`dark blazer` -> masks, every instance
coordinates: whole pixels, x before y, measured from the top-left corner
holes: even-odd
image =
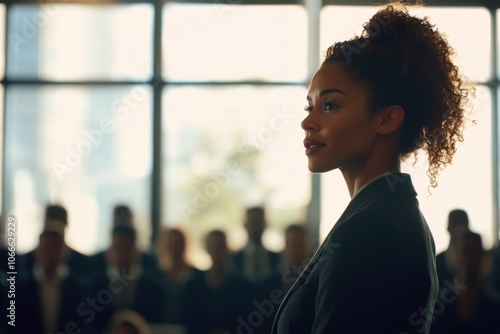
[[[98,307],[96,312],[89,306],[80,308],[77,312],[89,326],[91,333],[99,334],[103,333],[116,311],[113,304],[113,299],[119,294],[125,293],[124,287],[128,286],[131,282],[135,283],[133,294],[131,310],[137,312],[149,323],[163,323],[166,312],[166,308],[165,292],[162,286],[154,280],[142,275],[128,277],[122,273],[120,277],[116,276],[111,278],[105,275],[95,279],[90,285],[88,295],[97,300]]]
[[[106,258],[107,250],[105,250],[90,256],[88,262],[91,269],[90,279],[94,280],[105,275],[108,267],[108,263]],[[140,252],[140,259],[139,261],[141,266],[142,274],[151,278],[156,278],[160,274],[160,270],[157,265],[157,260],[154,256],[144,252]]]
[[[233,255],[231,263],[232,267],[232,271],[234,274],[246,279],[250,279],[245,275],[245,250],[243,249],[237,252]],[[279,273],[279,267],[281,260],[280,254],[267,250],[266,249],[266,253],[270,270],[269,275],[265,279],[275,275],[275,274]]]
[[[429,333],[430,321],[438,291],[437,276],[435,266],[435,248],[431,233],[420,211],[410,176],[402,173],[389,173],[369,184],[354,197],[310,262],[283,301],[275,319],[273,333],[285,334],[300,333],[358,334],[373,333],[393,334]]]
[[[38,282],[33,277],[21,283],[16,287],[16,297],[15,301],[16,309],[16,316],[15,327],[10,328],[10,333],[29,334],[46,334],[43,323],[42,314],[42,305],[39,296],[40,290]],[[61,283],[58,326],[56,333],[77,332],[82,329],[82,333],[86,333],[86,328],[81,318],[76,312],[79,304],[84,302],[86,297],[82,292],[82,286],[79,281],[71,277],[66,277]]]
[[[254,294],[253,287],[249,282],[242,278],[232,274],[228,274],[225,281],[220,287],[216,288],[210,287],[207,281],[206,272],[187,282],[184,296],[184,300],[182,304],[185,316],[184,320],[186,329],[188,334],[213,334],[218,329],[220,333],[231,334],[242,333],[241,327],[241,323],[247,321],[248,314],[253,310],[252,299]]]
[[[70,271],[72,277],[77,278],[82,281],[84,281],[89,271],[89,257],[67,246],[68,250],[68,257],[66,263]],[[32,279],[32,272],[35,261],[34,255],[35,251],[33,250],[29,252],[18,256],[19,260],[20,270],[20,278],[23,280],[27,280]]]

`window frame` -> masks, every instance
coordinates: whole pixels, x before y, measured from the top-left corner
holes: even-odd
[[[4,92],[2,120],[6,118],[7,92],[10,85],[51,85],[55,86],[68,85],[113,85],[120,84],[127,85],[142,84],[150,86],[152,91],[152,169],[150,189],[151,235],[151,249],[161,224],[162,219],[163,177],[162,154],[162,96],[165,86],[173,85],[301,85],[307,87],[308,82],[278,82],[252,81],[206,82],[176,82],[165,80],[162,76],[162,44],[163,6],[168,3],[186,3],[232,5],[282,5],[286,4],[305,5],[309,19],[308,28],[308,78],[310,78],[318,66],[319,52],[319,22],[320,12],[323,6],[334,5],[366,6],[374,4],[369,0],[180,0],[175,1],[167,0],[45,0],[41,1],[33,0],[1,0],[0,4],[5,4],[5,34],[8,32],[9,12],[11,5],[30,4],[127,4],[150,4],[154,6],[153,27],[153,74],[149,80],[128,80],[56,81],[32,79],[28,80],[9,78],[7,74],[8,63],[7,52],[8,42],[6,37],[4,48],[5,57],[4,70],[5,75],[0,82]],[[500,158],[498,150],[500,146],[499,123],[499,107],[500,83],[498,71],[498,58],[500,43],[497,34],[497,12],[500,8],[500,0],[427,0],[424,4],[428,7],[437,6],[460,7],[469,6],[486,8],[491,15],[492,75],[490,80],[479,83],[487,86],[492,92],[492,143],[493,191],[493,221],[494,245],[498,244],[499,233],[500,179]],[[310,224],[312,243],[315,247],[319,242],[320,206],[320,175],[312,174],[312,194],[308,212],[308,220]],[[1,141],[2,152],[1,156],[2,172],[1,178],[2,190],[0,205],[4,210],[6,194],[3,186],[5,177],[5,121]],[[6,227],[3,223],[0,228],[0,234],[5,232]],[[3,217],[5,222],[7,217]]]

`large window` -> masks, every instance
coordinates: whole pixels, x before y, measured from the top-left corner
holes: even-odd
[[[320,231],[321,240],[349,202],[347,189],[338,170],[321,176],[320,183],[312,182],[302,144],[303,132],[300,127],[309,79],[314,71],[310,64],[316,64],[330,44],[359,34],[363,23],[379,8],[361,0],[349,2],[348,7],[326,0],[323,6],[307,6],[298,1],[175,1],[81,1],[32,1],[0,2],[0,102],[3,128],[2,215],[15,214],[19,222],[18,251],[24,252],[34,248],[42,225],[44,206],[50,202],[64,204],[69,210],[68,243],[77,250],[89,254],[108,247],[113,205],[127,204],[133,209],[142,249],[149,248],[155,232],[163,226],[181,226],[190,234],[195,250],[194,262],[202,268],[208,264],[206,255],[201,251],[203,238],[210,229],[221,228],[227,232],[232,249],[240,248],[247,239],[242,225],[244,208],[261,204],[267,208],[269,224],[263,243],[277,252],[283,247],[282,233],[287,224],[306,221]],[[421,207],[435,237],[438,251],[447,247],[446,217],[451,208],[463,208],[469,212],[472,228],[483,236],[487,248],[499,237],[491,233],[497,222],[498,189],[497,132],[500,66],[494,63],[500,51],[499,5],[486,9],[470,3],[471,7],[435,7],[427,0],[429,7],[415,10],[418,15],[427,16],[447,37],[456,50],[456,60],[470,80],[479,83],[472,116],[453,164],[440,174],[438,188],[429,190],[425,159],[402,166],[414,178]],[[321,198],[321,206],[309,205],[310,198]],[[491,41],[495,24],[497,41]]]

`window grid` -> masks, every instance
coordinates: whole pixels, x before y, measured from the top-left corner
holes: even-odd
[[[209,82],[179,82],[164,80],[162,76],[162,20],[163,6],[170,1],[143,1],[124,0],[120,1],[68,1],[67,3],[89,4],[102,3],[127,4],[146,3],[154,5],[153,40],[153,58],[154,74],[150,80],[142,81],[113,81],[51,81],[34,79],[28,80],[11,79],[6,76],[2,78],[1,83],[4,93],[12,85],[94,85],[111,84],[118,85],[147,84],[153,89],[153,132],[151,192],[151,206],[152,238],[154,238],[161,223],[162,191],[162,172],[163,168],[161,164],[162,148],[161,138],[162,130],[162,93],[164,88],[170,85],[262,85],[307,85],[307,82],[273,82],[251,81]],[[498,220],[499,216],[498,207],[500,203],[499,174],[499,159],[498,148],[500,144],[498,129],[498,115],[500,88],[500,81],[498,77],[498,55],[499,49],[497,31],[497,11],[500,7],[500,1],[479,1],[475,0],[443,1],[427,1],[426,6],[466,6],[487,7],[491,14],[492,30],[492,79],[482,83],[492,90],[493,143],[492,162],[493,166],[494,208],[493,219],[498,224],[493,224],[494,240],[497,244],[499,231]],[[309,18],[318,17],[321,7],[315,0],[297,1],[276,0],[271,2],[261,0],[243,1],[237,0],[205,1],[175,1],[179,3],[198,3],[230,5],[261,4],[306,4]],[[9,9],[12,4],[41,4],[35,0],[24,0],[22,1],[0,1],[0,4],[6,4],[5,31],[7,33],[9,18]],[[334,0],[324,0],[322,5],[369,5],[370,1]],[[318,176],[313,176],[312,189],[313,198],[320,195],[320,185]],[[319,206],[313,206],[311,215],[314,225],[319,225]],[[319,49],[313,48],[309,55],[309,69],[316,68],[311,65],[311,59],[318,58]],[[314,31],[314,26],[309,26],[309,40],[316,37],[319,30]],[[48,4],[53,3],[62,5],[65,1],[53,0],[41,2]],[[5,162],[2,154],[2,179],[5,179]],[[3,102],[4,106],[3,110],[4,114],[2,118],[5,119],[6,107],[6,96]],[[5,127],[3,133],[3,152],[5,152]],[[7,69],[9,60],[5,58],[4,73]],[[7,53],[8,41],[5,37],[5,57]],[[2,204],[5,197],[5,190],[2,186]]]

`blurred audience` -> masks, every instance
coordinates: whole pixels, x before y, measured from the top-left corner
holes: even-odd
[[[157,279],[164,287],[166,293],[167,307],[167,313],[165,317],[166,322],[172,324],[182,324],[183,320],[182,310],[178,307],[182,302],[186,283],[192,279],[202,274],[202,272],[189,263],[186,258],[187,240],[185,233],[176,227],[171,229],[164,229],[160,231],[157,239],[156,248],[158,263],[160,271]]]
[[[118,227],[135,228],[133,214],[130,208],[125,205],[118,205],[113,208],[112,229]],[[140,263],[143,274],[151,277],[157,275],[158,269],[155,257],[149,254],[136,249],[137,259]],[[110,249],[108,249],[91,256],[89,262],[92,268],[92,274],[101,276],[106,273],[108,264],[107,257]]]
[[[85,321],[92,322],[93,331],[100,334],[115,312],[123,310],[133,310],[145,318],[148,322],[157,323],[164,322],[165,309],[166,305],[165,294],[162,286],[149,277],[143,274],[139,259],[140,254],[136,247],[136,232],[134,228],[129,226],[117,226],[113,228],[111,246],[106,254],[107,266],[106,273],[92,282],[90,289],[90,296],[95,296],[99,304],[95,312],[87,317]]]
[[[454,239],[454,247],[456,255],[456,278],[455,287],[448,287],[448,295],[443,297],[443,289],[440,294],[442,303],[437,303],[434,314],[435,320],[432,325],[431,334],[492,334],[500,332],[500,298],[498,294],[483,284],[481,269],[484,253],[480,234],[469,231]]]
[[[1,333],[63,333],[72,332],[84,334],[149,334],[151,329],[169,324],[190,334],[225,334],[240,333],[269,334],[279,304],[307,264],[311,254],[306,225],[294,224],[287,227],[284,234],[285,246],[280,254],[267,250],[261,242],[266,226],[265,208],[253,207],[246,210],[244,224],[248,239],[246,246],[234,254],[229,250],[226,235],[222,230],[213,230],[205,237],[205,247],[212,261],[210,269],[202,272],[187,260],[188,237],[180,228],[160,229],[156,240],[154,256],[138,250],[132,210],[124,205],[117,205],[113,211],[113,222],[109,249],[88,257],[73,250],[65,244],[64,237],[68,222],[68,213],[61,205],[48,205],[46,209],[43,229],[36,249],[18,257],[18,280],[16,284],[16,327],[8,326],[6,320],[0,327]],[[500,333],[500,246],[495,247],[488,280],[485,280],[485,268],[489,270],[487,253],[483,248],[480,235],[470,231],[468,215],[463,209],[449,211],[447,231],[451,234],[448,249],[436,256],[436,265],[440,286],[440,293],[434,309],[431,334]],[[7,254],[5,249],[0,249],[0,254],[6,264]],[[0,287],[2,295],[8,294],[3,281]],[[2,298],[2,308],[7,309],[7,298]]]
[[[43,231],[52,231],[60,234],[64,238],[66,229],[68,225],[68,216],[67,211],[62,205],[48,205],[46,208],[43,227]],[[65,254],[65,260],[68,268],[75,277],[84,278],[88,272],[89,268],[89,257],[72,249],[64,243],[63,251]],[[34,250],[18,256],[19,275],[19,279],[23,280],[32,278],[33,268],[35,261],[34,256],[35,252]]]
[[[456,209],[449,212],[447,230],[450,236],[450,240],[448,248],[443,252],[439,253],[436,257],[436,267],[438,278],[440,288],[444,287],[446,282],[453,284],[456,276],[456,257],[455,259],[456,252],[454,251],[455,245],[462,236],[465,233],[469,232],[469,219],[467,214],[464,210]]]
[[[238,317],[245,317],[250,309],[253,295],[252,285],[242,278],[231,273],[229,269],[230,254],[225,233],[220,230],[213,230],[206,236],[206,249],[212,261],[212,265],[210,269],[187,283],[184,301],[185,319],[185,325],[189,334],[231,334],[236,333],[239,324]]]
[[[82,285],[70,274],[65,257],[69,254],[64,251],[65,247],[64,241],[60,231],[46,230],[39,236],[39,243],[33,254],[34,261],[33,274],[25,282],[20,282],[16,289],[16,316],[15,327],[11,328],[12,333],[27,334],[66,333],[69,327],[73,332],[85,331],[81,319],[77,314],[78,305],[84,300],[82,293]]]
[[[265,248],[262,243],[262,236],[266,227],[265,209],[262,207],[253,207],[246,210],[244,225],[248,236],[248,241],[245,247],[234,255],[232,259],[232,266],[234,273],[246,279],[251,282],[256,283],[261,282],[279,272],[280,255],[270,251]]]
[[[129,310],[121,311],[116,313],[111,319],[105,334],[149,334],[150,332],[148,324],[144,318],[139,314]]]

